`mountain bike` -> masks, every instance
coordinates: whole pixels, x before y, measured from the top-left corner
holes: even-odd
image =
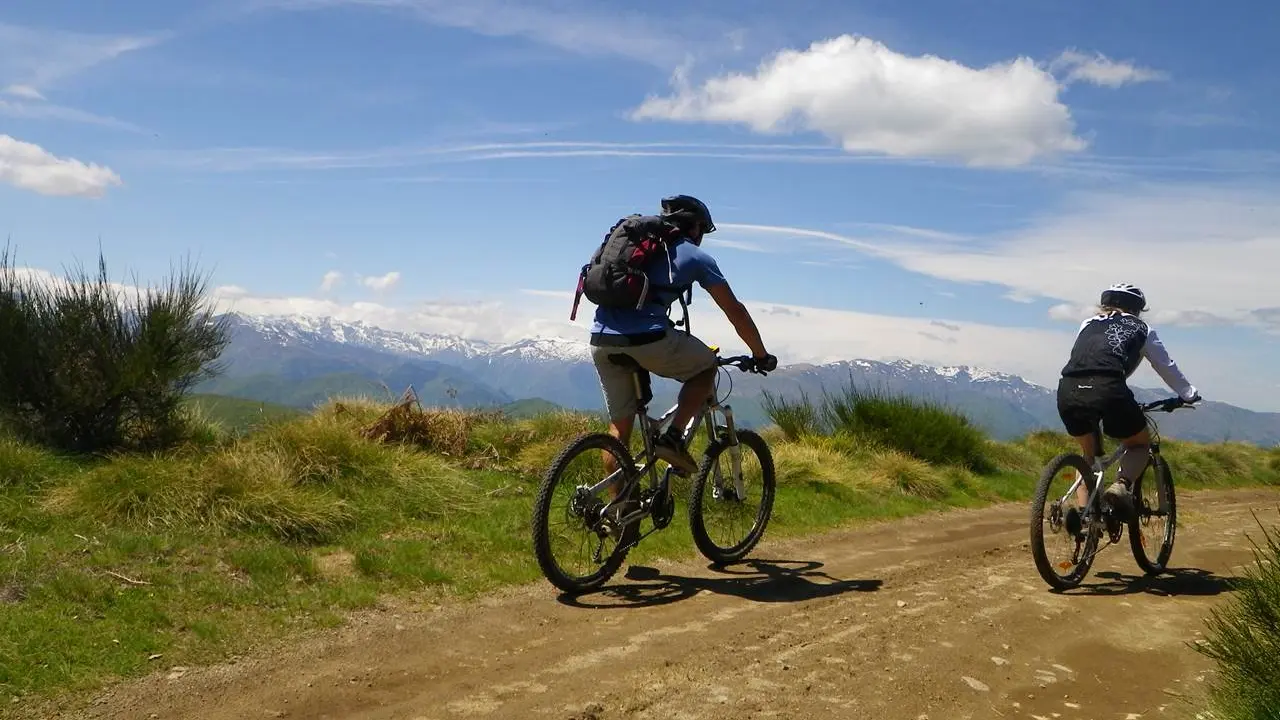
[[[534,552],[544,576],[560,590],[576,594],[600,587],[618,570],[629,551],[647,536],[668,526],[676,514],[671,478],[677,471],[668,464],[660,475],[654,441],[673,421],[675,404],[657,420],[648,415],[648,405],[653,400],[651,375],[626,354],[611,354],[610,361],[632,369],[637,402],[636,419],[644,445],[638,458],[633,459],[627,446],[607,432],[587,432],[569,443],[549,467],[541,483],[531,517]],[[698,550],[714,564],[721,565],[742,560],[759,542],[770,519],[775,489],[775,470],[771,450],[759,433],[736,426],[728,395],[718,399],[720,375],[718,371],[713,393],[681,432],[687,447],[701,424],[706,428],[708,442],[691,484],[688,513],[691,533]],[[579,531],[583,538],[573,545],[586,556],[580,572],[558,563],[552,545],[560,537],[552,532],[553,516],[566,531]],[[726,540],[714,538],[708,523],[722,515],[748,523],[746,533]],[[763,374],[751,356],[719,357],[719,349],[713,346],[719,369],[731,365],[743,371]],[[758,467],[744,472],[744,448],[757,458]],[[563,509],[553,512],[552,505],[557,491],[564,495]],[[606,488],[621,486],[612,501],[603,496]],[[641,520],[650,519],[653,528],[640,535]],[[605,456],[611,457],[616,470],[606,474]],[[749,495],[758,490],[759,500],[751,502]]]
[[[1167,461],[1161,454],[1158,427],[1151,416],[1152,411],[1171,412],[1192,405],[1175,396],[1142,405],[1151,433],[1148,466],[1152,473],[1143,472],[1132,484],[1133,509],[1127,518],[1103,499],[1105,471],[1119,460],[1125,449],[1121,444],[1105,458],[1101,429],[1095,427],[1093,433],[1096,455],[1091,466],[1079,453],[1063,453],[1051,460],[1043,469],[1031,507],[1031,550],[1039,574],[1053,588],[1063,590],[1075,587],[1085,578],[1100,550],[1120,541],[1126,524],[1129,529],[1130,548],[1138,565],[1148,575],[1157,575],[1164,571],[1173,549],[1176,527],[1176,504],[1172,475]],[[1148,555],[1147,529],[1160,519],[1165,522],[1155,557]],[[1069,552],[1064,558],[1051,561],[1046,548],[1046,526],[1050,537],[1058,537]],[[1050,493],[1050,487],[1058,473],[1065,470],[1069,487],[1062,494]],[[1082,485],[1088,499],[1080,503]],[[1104,533],[1110,542],[1099,548]],[[1145,493],[1152,485],[1154,490],[1149,498]]]

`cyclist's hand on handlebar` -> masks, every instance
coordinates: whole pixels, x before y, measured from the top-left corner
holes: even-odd
[[[778,360],[774,355],[766,353],[765,355],[753,357],[756,370],[763,372],[770,372],[776,369]]]

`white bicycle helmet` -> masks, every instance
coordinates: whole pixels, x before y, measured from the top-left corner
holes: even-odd
[[[1127,283],[1116,283],[1101,293],[1100,303],[1105,306],[1118,308],[1128,313],[1135,315],[1148,309],[1145,296],[1141,289],[1134,285]]]

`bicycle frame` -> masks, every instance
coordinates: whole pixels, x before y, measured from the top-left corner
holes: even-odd
[[[633,485],[638,484],[643,476],[649,476],[649,490],[668,492],[671,468],[667,469],[660,481],[656,467],[657,458],[652,438],[668,428],[678,408],[678,403],[673,405],[658,418],[652,418],[648,413],[648,404],[652,400],[651,375],[647,370],[633,369],[633,385],[638,403],[635,415],[644,447],[636,467],[632,468],[634,476],[628,478],[614,499],[605,506],[606,513],[616,503],[629,496]],[[687,445],[700,425],[705,425],[709,442],[716,441],[716,425],[714,421],[717,414],[723,417],[726,439],[733,468],[734,488],[740,498],[745,495],[741,467],[741,456],[732,407],[718,398],[719,370],[744,358],[718,358],[718,348],[712,347],[717,354],[717,377],[711,393],[690,421],[681,431],[681,439]],[[619,474],[627,470],[621,467],[588,489],[594,496],[617,482]],[[649,510],[643,507],[618,520],[619,525],[625,525],[649,514]],[[721,474],[718,465],[713,468],[716,488],[721,487]]]
[[[1127,448],[1121,443],[1109,454],[1102,456],[1104,446],[1103,437],[1100,427],[1095,427],[1093,433],[1095,453],[1092,468],[1092,486],[1089,490],[1083,510],[1087,512],[1101,506],[1098,500],[1099,493],[1103,492],[1102,488],[1105,471],[1119,460]],[[1157,401],[1141,406],[1152,434],[1147,450],[1153,456],[1159,453],[1160,440],[1158,427],[1151,415],[1152,411],[1158,409],[1165,412],[1172,412],[1181,407],[1193,407],[1177,398]],[[1067,491],[1058,499],[1058,503],[1065,503],[1069,497],[1075,493],[1085,478],[1082,474],[1075,480]],[[1165,512],[1167,501],[1163,487],[1159,487],[1160,510]]]

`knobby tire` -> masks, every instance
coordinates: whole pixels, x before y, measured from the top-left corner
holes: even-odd
[[[689,510],[689,520],[691,533],[696,546],[706,558],[716,564],[726,564],[740,560],[748,554],[761,539],[771,517],[776,485],[774,461],[769,447],[763,438],[752,430],[740,429],[735,432],[741,445],[754,451],[760,460],[762,472],[761,478],[762,490],[761,506],[751,530],[743,540],[728,548],[720,548],[708,535],[703,516],[706,485],[711,479],[711,471],[720,455],[730,447],[723,438],[717,439],[705,451],[698,471],[692,483]]]
[[[610,451],[623,467],[634,467],[634,462],[628,448],[611,435],[604,433],[584,433],[568,445],[552,463],[543,477],[536,497],[532,521],[532,530],[534,550],[541,570],[548,581],[564,592],[575,594],[597,589],[610,579],[621,566],[638,531],[638,523],[632,523],[621,535],[615,548],[594,573],[580,578],[568,575],[556,563],[550,547],[549,525],[552,497],[561,475],[572,460],[584,451],[596,452],[602,450]]]

